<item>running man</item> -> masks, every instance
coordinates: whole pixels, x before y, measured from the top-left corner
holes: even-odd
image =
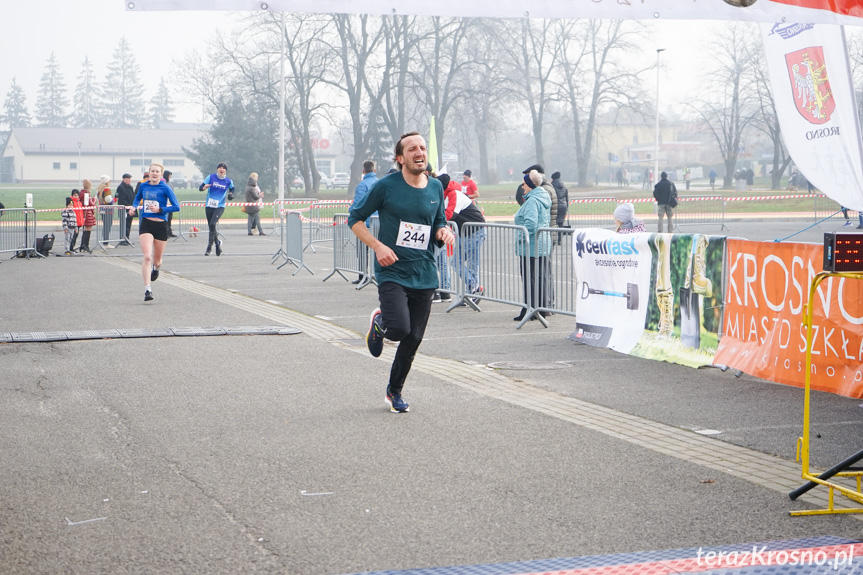
[[[152,163],[149,168],[148,180],[141,183],[132,204],[128,209],[128,213],[131,218],[140,210],[139,242],[143,256],[142,273],[145,287],[144,302],[154,300],[150,282],[158,279],[164,250],[168,237],[167,213],[179,211],[179,203],[173,191],[162,178],[163,168],[162,164]]]
[[[216,173],[208,175],[199,187],[199,191],[207,191],[205,210],[209,231],[208,245],[204,255],[209,257],[214,243],[217,257],[222,254],[222,242],[218,238],[218,223],[225,210],[226,199],[230,201],[233,197],[234,185],[231,179],[227,177],[227,164],[221,161],[217,166]]]
[[[424,334],[438,280],[434,254],[435,246],[454,245],[454,237],[447,226],[444,214],[443,188],[439,180],[429,177],[425,172],[428,159],[425,139],[415,131],[401,136],[395,147],[395,161],[400,168],[397,172],[378,181],[368,194],[351,207],[348,224],[359,239],[375,252],[375,266],[380,306],[372,312],[366,341],[372,356],[379,357],[383,351],[384,338],[399,342],[391,369],[385,399],[392,412],[403,413],[409,411],[409,405],[402,397],[403,387]],[[365,221],[374,211],[379,211],[380,237],[376,239],[365,225]]]

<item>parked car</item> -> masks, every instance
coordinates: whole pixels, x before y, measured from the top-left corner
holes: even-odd
[[[320,182],[319,187],[321,188],[330,189],[332,186],[332,177],[327,175],[326,173],[320,172]]]
[[[348,188],[350,179],[349,174],[341,172],[334,173],[329,186],[327,187],[331,189],[336,188]]]
[[[182,172],[172,172],[171,178],[171,182],[174,188],[181,188],[183,189],[189,187],[189,181]]]
[[[191,188],[196,189],[200,187],[204,180],[203,176],[200,174],[195,174],[189,179],[189,184]]]

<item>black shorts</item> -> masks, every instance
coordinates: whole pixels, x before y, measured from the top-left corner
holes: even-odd
[[[139,235],[147,234],[151,234],[155,240],[167,241],[168,237],[168,225],[166,221],[156,221],[143,217],[140,220]]]

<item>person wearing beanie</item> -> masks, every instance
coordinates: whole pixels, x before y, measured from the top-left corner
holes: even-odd
[[[472,200],[476,200],[479,196],[477,183],[472,178],[472,171],[469,169],[463,172],[462,177],[462,191]]]
[[[260,215],[260,206],[263,201],[264,194],[258,185],[258,173],[252,172],[249,177],[244,191],[245,211],[247,215],[247,232],[249,236],[254,235],[253,230],[257,228],[259,236],[265,236],[264,231],[262,227]]]
[[[524,236],[519,234],[516,241],[516,254],[520,259],[520,270],[526,297],[521,313],[513,319],[517,321],[523,320],[528,309],[547,307],[546,295],[547,279],[547,261],[552,249],[552,233],[537,233],[540,228],[550,227],[552,199],[543,185],[543,175],[533,168],[523,177],[524,202],[515,215],[514,221],[515,225],[524,226],[528,233],[528,245],[526,245]],[[536,312],[530,319],[536,319],[537,315],[544,317],[543,312]]]
[[[646,228],[644,222],[635,218],[635,209],[632,203],[626,202],[618,205],[614,211],[615,229],[617,233],[625,234],[634,233],[646,232]]]
[[[569,202],[568,195],[568,190],[561,178],[561,173],[557,171],[552,174],[552,185],[556,194],[557,210],[555,222],[556,227],[561,228],[565,225]]]
[[[114,204],[114,197],[111,192],[110,186],[111,180],[107,174],[100,177],[100,182],[97,187],[97,191],[98,205],[102,205],[109,206]],[[102,237],[99,243],[105,248],[114,248],[109,243],[110,234],[114,217],[113,209],[100,210],[100,215],[102,223]]]
[[[220,162],[217,166],[216,172],[208,175],[199,187],[199,191],[207,191],[207,196],[205,206],[206,217],[209,231],[208,243],[204,256],[210,256],[214,244],[217,256],[222,255],[222,241],[218,239],[218,223],[225,210],[226,202],[233,199],[234,184],[231,179],[227,177],[227,166],[225,162]]]

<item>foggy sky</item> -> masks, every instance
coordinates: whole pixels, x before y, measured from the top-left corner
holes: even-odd
[[[97,81],[103,81],[116,44],[124,34],[128,40],[139,65],[139,77],[145,87],[145,101],[149,102],[162,76],[171,84],[184,79],[184,72],[176,62],[193,49],[205,54],[207,41],[217,33],[228,33],[243,14],[203,11],[131,12],[125,11],[123,0],[88,0],[84,2],[71,2],[67,0],[8,0],[0,9],[0,20],[6,24],[0,38],[0,107],[4,102],[14,76],[26,93],[28,111],[34,120],[39,82],[52,51],[64,75],[70,107],[84,57],[89,56]],[[705,57],[705,46],[718,24],[708,21],[673,21],[655,24],[656,34],[645,34],[643,44],[645,63],[655,62],[656,48],[663,47],[661,109],[674,101],[687,101],[697,87],[701,68],[697,62]],[[176,121],[201,121],[201,106],[180,107],[175,100]],[[655,86],[655,76],[649,74],[644,77],[645,86]]]

